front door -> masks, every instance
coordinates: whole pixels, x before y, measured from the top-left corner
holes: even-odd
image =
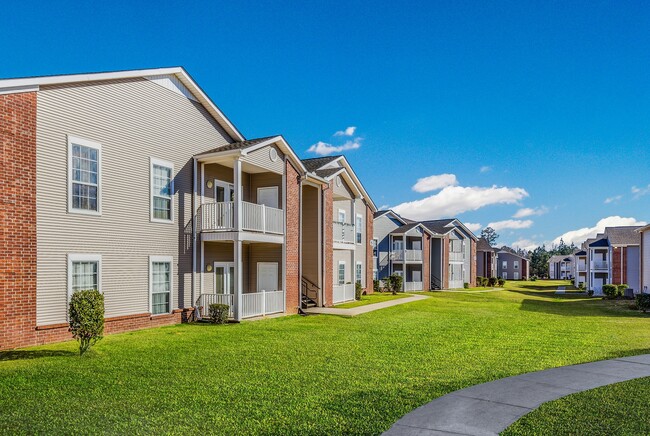
[[[594,294],[598,295],[602,294],[603,279],[601,278],[594,278],[593,280],[593,284],[592,289],[593,287]]]
[[[215,202],[221,203],[224,202],[230,202],[234,201],[234,185],[226,182],[215,179],[214,182],[214,194]]]
[[[278,262],[257,262],[257,292],[269,292],[278,291]]]
[[[216,262],[214,264],[214,269],[215,275],[214,279],[215,291],[216,294],[234,294],[234,263]]]

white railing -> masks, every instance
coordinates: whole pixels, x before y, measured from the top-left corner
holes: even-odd
[[[391,252],[391,257],[390,255],[391,260],[396,261],[403,261],[404,259],[404,254],[403,250],[395,250]]]
[[[234,294],[201,294],[197,301],[197,306],[199,306],[201,315],[203,317],[209,317],[209,305],[217,303],[220,304],[227,304],[229,307],[229,317],[233,317],[234,301]]]
[[[464,261],[464,253],[462,252],[451,252],[450,250],[449,255],[450,262],[451,261]]]
[[[333,237],[334,241],[339,242],[350,243],[354,243],[355,233],[355,226],[351,224],[344,223],[338,222],[333,222]]]
[[[592,269],[597,270],[601,270],[608,269],[608,261],[592,261]]]
[[[577,271],[586,271],[586,263],[584,262],[580,262],[582,263],[578,263],[577,269],[579,270]]]
[[[218,203],[209,203],[201,205],[199,211],[199,220],[198,227],[199,231],[208,230],[230,230],[234,228],[234,202],[220,202]]]
[[[345,284],[341,285],[333,285],[333,303],[336,304],[348,301],[353,301],[355,298],[355,284]]]
[[[423,257],[423,253],[422,250],[406,250],[406,261],[422,261]]]
[[[419,281],[421,282],[405,282],[404,285],[404,290],[407,291],[422,291],[423,289],[423,282]]]
[[[268,292],[246,293],[242,294],[242,304],[241,317],[246,318],[265,315],[284,311],[284,291],[272,291]]]
[[[267,233],[280,234],[284,234],[284,210],[247,202],[242,202],[242,230]],[[235,226],[234,223],[234,202],[219,202],[217,203],[207,203],[200,206],[198,227],[199,231],[226,230],[233,230]]]

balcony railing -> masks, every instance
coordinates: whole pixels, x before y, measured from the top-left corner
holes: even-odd
[[[282,312],[284,311],[285,302],[284,291],[273,291],[269,292],[242,293],[242,303],[241,318],[247,318]],[[215,303],[226,304],[230,307],[229,312],[229,317],[234,317],[235,299],[235,294],[201,294],[197,300],[197,304],[200,308],[202,317],[209,317],[209,305]]]
[[[355,226],[351,224],[339,222],[333,222],[333,240],[336,242],[340,242],[353,244],[355,237]]]
[[[465,257],[463,252],[451,252],[450,250],[449,255],[449,260],[452,261],[464,261],[464,259]]]
[[[586,263],[582,262],[584,263],[578,263],[577,268],[578,271],[586,271]]]
[[[234,294],[201,294],[197,301],[197,305],[200,309],[201,315],[203,317],[209,317],[209,308],[210,304],[225,304],[229,306],[229,317],[233,317],[234,301]]]
[[[391,251],[391,259],[394,261],[404,261],[405,258],[407,262],[408,261],[422,261],[423,257],[422,250],[405,250],[398,250],[400,249]]]
[[[407,291],[422,291],[423,289],[423,282],[419,281],[421,282],[405,282],[404,285],[404,290]]]
[[[607,270],[609,267],[609,262],[607,261],[592,261],[591,266],[592,264],[592,269],[597,270]]]
[[[355,284],[343,284],[341,285],[333,285],[333,303],[335,304],[355,300]]]
[[[247,202],[242,202],[242,229],[249,231],[277,234],[284,234],[284,210]],[[200,206],[198,214],[198,231],[235,230],[234,219],[235,213],[234,202],[219,202],[217,203],[207,203]]]

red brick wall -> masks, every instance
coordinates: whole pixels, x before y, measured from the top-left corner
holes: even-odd
[[[333,299],[333,184],[331,181],[329,186],[324,189],[323,219],[324,233],[324,260],[324,269],[323,286],[325,302],[325,306],[331,306]]]
[[[449,289],[449,243],[450,239],[448,235],[447,235],[442,238],[443,249],[442,270],[442,281],[443,289]]]
[[[423,242],[423,290],[426,291],[431,289],[431,282],[430,284],[431,276],[431,258],[430,254],[431,246],[431,238],[429,234],[424,233]]]
[[[477,247],[475,241],[470,239],[470,254],[471,258],[470,265],[470,287],[475,287],[477,284],[476,276],[477,278],[477,253],[476,249]]]
[[[301,281],[299,268],[300,262],[299,238],[300,232],[300,190],[299,173],[288,160],[286,166],[286,248],[286,309],[287,313],[297,313],[300,305],[300,285]]]
[[[36,92],[14,94],[0,95],[0,254],[3,258],[0,264],[0,350],[36,344],[36,190]]]
[[[369,294],[374,292],[373,283],[373,268],[374,270],[373,248],[371,244],[374,235],[373,230],[373,213],[370,207],[366,205],[366,286],[365,291]]]
[[[612,259],[612,284],[627,284],[627,247],[614,247],[612,251],[613,252]],[[621,267],[623,270],[621,273]]]

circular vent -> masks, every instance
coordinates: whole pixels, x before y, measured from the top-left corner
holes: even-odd
[[[278,154],[275,148],[271,147],[269,151],[269,156],[271,160],[271,161],[275,162],[278,158]]]
[[[340,187],[342,184],[342,180],[340,176],[337,176],[336,181],[336,185]]]

